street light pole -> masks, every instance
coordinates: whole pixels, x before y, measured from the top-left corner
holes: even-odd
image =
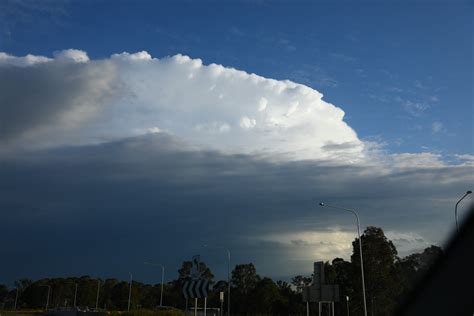
[[[98,309],[99,296],[100,286],[101,282],[99,278],[98,281],[97,291],[96,300],[96,306],[95,308],[97,312]]]
[[[469,190],[469,191],[466,192],[458,201],[455,206],[455,215],[456,227],[458,234],[459,232],[458,222],[457,215],[457,208],[459,203],[468,195],[472,193],[473,192]]]
[[[51,290],[51,286],[49,285],[41,285],[38,287],[47,287],[48,289],[46,303],[45,309],[46,311],[48,310],[49,302],[50,294]]]
[[[327,207],[331,208],[338,209],[350,212],[354,215],[355,215],[357,224],[357,229],[359,241],[360,260],[361,266],[361,273],[362,281],[363,295],[364,311],[364,315],[367,316],[366,296],[365,285],[364,274],[363,261],[362,246],[362,242],[360,234],[360,223],[358,214],[353,210],[341,207],[336,206],[328,205],[322,202],[318,204],[323,207]]]
[[[130,311],[130,305],[131,297],[132,281],[132,273],[130,272],[129,271],[130,277],[129,290],[128,305],[127,311]]]
[[[18,309],[17,308],[17,304],[19,292],[19,288],[17,286],[16,291],[16,293],[14,305],[14,310]]]
[[[149,265],[160,266],[162,270],[161,283],[160,303],[160,307],[162,306],[163,294],[164,276],[165,270],[164,265],[160,264],[156,264],[147,262],[144,262],[145,265]]]
[[[76,282],[75,287],[74,302],[74,307],[76,307],[76,301],[77,295],[78,285]]]
[[[162,306],[163,294],[164,278],[165,269],[163,265],[161,266],[162,270],[161,286],[160,297],[160,307]]]
[[[228,292],[227,309],[227,316],[230,316],[230,298],[231,292],[230,275],[230,266],[231,254],[229,249],[226,249],[228,256]]]
[[[347,316],[349,316],[349,296],[346,296],[346,302],[347,312]]]
[[[46,308],[45,308],[47,312],[49,306],[49,302],[51,289],[51,286],[47,285],[48,289],[47,297]]]
[[[49,301],[49,295],[51,291],[51,286],[47,284],[42,284],[44,285],[40,285],[37,287],[47,287],[48,289],[48,296],[46,298],[46,305],[45,310],[48,311]]]

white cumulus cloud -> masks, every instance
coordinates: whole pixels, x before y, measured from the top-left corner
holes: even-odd
[[[271,79],[215,64],[204,65],[201,60],[178,54],[174,56],[157,59],[146,52],[113,54],[110,59],[90,60],[86,52],[74,48],[54,53],[54,58],[39,56],[16,57],[4,53],[0,53],[0,71],[4,80],[11,75],[17,75],[17,80],[9,83],[18,87],[8,93],[8,100],[1,99],[0,110],[17,119],[25,115],[31,116],[37,107],[47,107],[49,115],[19,123],[11,127],[16,133],[9,133],[9,144],[59,144],[74,145],[133,136],[138,132],[157,128],[170,133],[189,142],[232,153],[255,153],[284,155],[291,159],[344,159],[349,154],[354,161],[364,156],[364,145],[355,132],[344,120],[344,110],[323,100],[320,92],[299,83]],[[331,150],[339,145],[351,143],[349,152]],[[25,97],[24,91],[37,91],[33,98]],[[18,112],[13,105],[21,101],[23,110]],[[28,71],[35,74],[28,80],[23,80]],[[37,133],[38,125],[42,127],[41,133]]]
[[[88,57],[87,53],[81,50],[73,49],[69,49],[60,51],[54,53],[55,60],[58,61],[71,62],[80,63],[84,63],[89,61],[89,57]]]
[[[3,52],[0,52],[0,66],[13,66],[22,67],[31,66],[36,64],[48,62],[52,60],[53,59],[42,56],[37,56],[29,54],[25,56],[21,57],[14,56],[7,54]]]

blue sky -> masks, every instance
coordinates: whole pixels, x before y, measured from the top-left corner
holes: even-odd
[[[202,243],[231,248],[233,263],[254,262],[260,274],[286,280],[297,274],[310,274],[313,261],[350,257],[354,228],[352,217],[316,207],[320,200],[360,210],[362,226],[381,226],[403,256],[433,244],[443,245],[454,228],[453,203],[474,184],[473,103],[473,5],[467,2],[365,2],[361,3],[236,1],[227,2],[113,1],[0,1],[0,206],[3,216],[0,227],[10,241],[1,249],[9,260],[0,262],[0,281],[9,284],[20,278],[86,274],[126,279],[131,269],[139,280],[156,282],[154,271],[143,270],[143,260],[161,261],[171,272],[166,278],[173,279],[180,263],[200,251],[220,279],[226,276],[225,253],[200,249]],[[462,217],[470,196],[459,209]]]

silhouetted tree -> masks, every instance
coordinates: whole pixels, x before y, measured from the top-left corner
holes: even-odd
[[[179,276],[178,277],[178,281],[182,284],[186,281],[191,279],[192,262],[190,261],[184,261],[181,267],[178,271]],[[200,262],[200,266],[199,269],[201,273],[201,278],[208,279],[206,280],[212,281],[214,277],[214,276],[211,271],[206,265],[204,262]]]
[[[259,280],[253,289],[250,297],[247,297],[246,302],[251,302],[253,306],[252,310],[257,313],[262,314],[271,314],[269,315],[277,314],[281,311],[278,310],[278,305],[283,305],[287,304],[284,299],[280,294],[278,286],[268,277],[264,277],[263,279]]]
[[[401,300],[402,295],[410,291],[414,285],[442,253],[441,247],[431,246],[420,253],[415,253],[401,259],[397,258],[397,252],[393,243],[386,238],[382,229],[375,227],[367,227],[362,237],[368,308],[375,315],[390,315],[396,303]],[[304,315],[306,306],[302,301],[301,286],[309,286],[313,278],[298,275],[291,279],[291,284],[284,281],[275,282],[268,277],[260,278],[253,263],[236,265],[232,272],[232,310],[234,315]],[[47,278],[34,281],[27,279],[21,279],[14,283],[20,289],[17,308],[44,308],[49,285],[51,288],[50,307],[73,306],[75,285],[78,285],[77,306],[95,308],[98,279],[87,276],[64,278]],[[363,315],[359,252],[359,240],[355,239],[352,244],[353,252],[350,262],[339,258],[324,263],[326,282],[339,285],[341,304],[335,306],[345,306],[345,295],[350,296],[351,315]],[[106,306],[108,310],[127,310],[129,286],[128,280],[108,279],[100,282],[99,308]],[[185,308],[185,301],[182,294],[183,283],[190,278],[191,261],[184,261],[178,271],[177,279],[165,284],[163,299],[164,305],[180,308]],[[131,309],[145,308],[152,309],[158,305],[161,289],[160,284],[152,285],[134,281],[132,285]],[[219,297],[220,290],[227,294],[227,282],[221,279],[213,286],[208,298],[208,306],[220,306]],[[0,307],[12,309],[17,289],[10,289],[0,284]],[[200,265],[203,277],[212,281],[214,277],[210,269],[202,261]],[[346,315],[345,308],[336,308],[336,316]]]
[[[247,264],[242,264],[236,265],[232,273],[231,283],[233,295],[232,301],[233,309],[240,313],[247,313],[251,311],[253,306],[254,301],[252,295],[251,295],[261,278],[257,275],[255,267],[252,263]],[[242,302],[246,302],[243,305]]]
[[[400,276],[399,283],[403,289],[401,295],[400,300],[409,293],[410,293],[415,285],[421,278],[429,269],[432,265],[443,253],[442,249],[440,247],[432,245],[424,250],[422,253],[415,253],[401,259],[397,262],[398,274]]]
[[[302,288],[303,287],[311,285],[312,279],[311,277],[305,277],[300,275],[296,275],[298,276],[293,277],[291,281],[292,284],[296,287],[297,291],[300,291]]]
[[[401,290],[397,280],[396,269],[397,251],[393,243],[386,238],[382,229],[380,228],[368,226],[361,237],[362,241],[367,302],[367,309],[378,315],[390,315],[394,308],[396,300]],[[351,261],[353,268],[353,277],[355,289],[352,302],[355,314],[360,314],[363,310],[362,292],[360,286],[361,282],[359,248],[359,241],[357,237],[353,243],[353,253],[351,257]]]
[[[8,295],[9,292],[7,286],[2,284],[0,284],[0,306],[3,310],[5,308],[6,302]]]

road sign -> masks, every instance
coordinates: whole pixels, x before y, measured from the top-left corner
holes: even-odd
[[[194,298],[205,298],[208,296],[209,284],[209,280],[201,279],[197,280],[193,280],[187,281],[184,284],[182,291],[183,295],[185,299]]]
[[[313,280],[312,284],[325,284],[325,283],[324,262],[320,261],[321,262],[314,262],[314,267]]]
[[[303,302],[307,302],[332,301],[339,302],[339,286],[332,284],[326,285],[328,284],[321,284],[323,285],[315,286],[305,287],[302,292]]]
[[[325,284],[324,262],[314,262],[314,273],[313,282],[310,286],[303,288],[302,294],[303,302],[339,302],[339,285],[331,284]]]

